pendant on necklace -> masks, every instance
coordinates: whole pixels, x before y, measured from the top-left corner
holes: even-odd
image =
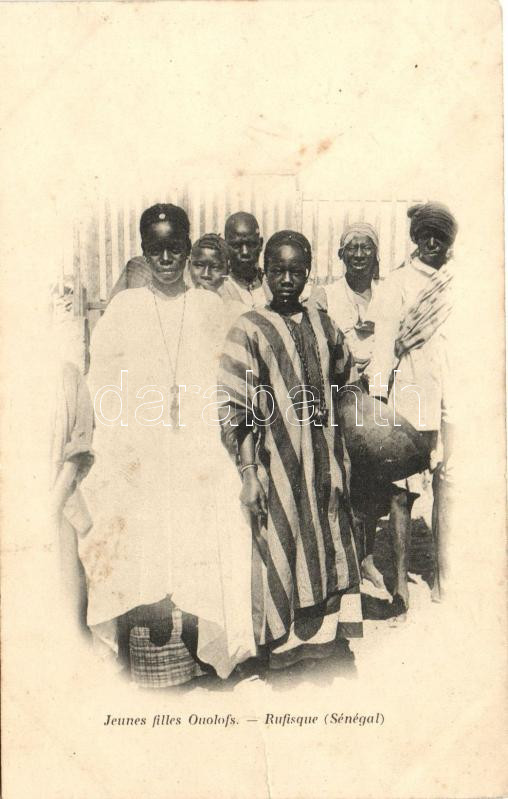
[[[315,411],[313,417],[314,424],[321,427],[321,426],[328,427],[328,421],[329,415],[327,407],[321,407],[317,406],[319,407],[315,407]]]
[[[179,387],[174,383],[170,390],[171,397],[170,408],[170,416],[172,424],[172,428],[177,431],[179,427]]]

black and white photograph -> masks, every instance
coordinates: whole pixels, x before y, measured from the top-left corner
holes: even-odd
[[[200,678],[212,689],[216,680],[330,678],[355,671],[355,658],[348,642],[363,638],[363,620],[377,620],[392,628],[408,621],[412,591],[419,601],[441,603],[446,593],[449,486],[452,480],[453,415],[447,329],[452,308],[453,248],[459,225],[452,212],[439,201],[351,202],[309,199],[290,176],[271,181],[279,196],[257,196],[247,190],[217,194],[184,190],[144,208],[135,229],[135,211],[101,203],[96,217],[73,228],[52,293],[54,329],[65,349],[57,382],[52,499],[62,550],[63,579],[76,619],[95,648],[108,647],[130,679],[144,688],[169,688]]]
[[[5,796],[66,798],[243,799],[492,799],[506,791],[506,540],[505,330],[503,248],[503,132],[501,14],[497,3],[371,1],[293,2],[152,2],[3,3],[2,48],[7,84],[3,106],[3,314],[4,430],[2,670]]]

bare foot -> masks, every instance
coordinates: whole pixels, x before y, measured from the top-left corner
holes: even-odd
[[[400,627],[404,625],[407,621],[407,612],[404,612],[396,616],[392,617],[388,620],[389,627],[394,628]]]
[[[361,572],[362,578],[371,582],[376,589],[388,593],[384,581],[383,575],[377,568],[374,563],[373,557],[372,553],[364,558],[361,564]]]
[[[398,627],[404,625],[407,621],[407,613],[409,606],[409,595],[407,583],[403,583],[401,587],[396,590],[393,596],[393,606],[396,611],[396,615],[389,619],[389,627]]]
[[[408,584],[406,580],[399,583],[395,588],[393,596],[393,600],[394,604],[400,603],[399,604],[403,605],[405,611],[409,610],[409,593]]]
[[[391,604],[393,599],[392,595],[389,592],[386,588],[379,589],[374,586],[372,582],[362,579],[360,584],[360,588],[362,593],[381,601]]]

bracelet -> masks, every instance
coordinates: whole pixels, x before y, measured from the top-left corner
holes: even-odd
[[[256,463],[250,463],[240,467],[240,473],[243,477],[243,474],[246,470],[250,468],[254,468],[257,472],[258,466]]]

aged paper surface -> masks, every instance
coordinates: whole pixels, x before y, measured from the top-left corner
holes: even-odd
[[[107,797],[286,799],[338,797],[390,799],[488,797],[506,795],[506,626],[503,209],[501,13],[495,1],[346,1],[322,3],[5,3],[1,5],[2,105],[1,109],[3,477],[2,506],[2,656],[3,796],[89,799]],[[51,363],[45,341],[49,288],[62,274],[62,251],[72,226],[92,218],[98,203],[130,203],[138,211],[180,186],[228,186],[240,193],[250,177],[260,200],[295,185],[295,197],[355,203],[435,199],[449,206],[458,220],[456,312],[453,349],[457,411],[456,504],[453,522],[450,590],[446,602],[416,608],[403,630],[365,623],[364,638],[354,645],[357,675],[317,685],[303,681],[278,690],[260,681],[229,691],[143,692],[102,668],[67,628],[58,605],[53,535],[47,520],[47,433]],[[267,714],[317,719],[293,724],[267,724]],[[147,719],[138,726],[106,725],[108,716]],[[180,723],[152,726],[155,714],[180,718]],[[329,715],[356,717],[356,723],[325,723]]]

